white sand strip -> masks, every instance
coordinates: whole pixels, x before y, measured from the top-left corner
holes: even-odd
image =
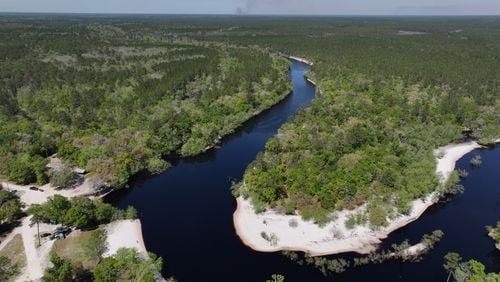
[[[306,78],[307,81],[312,84],[316,86],[316,82],[309,78]]]
[[[469,142],[457,144],[452,144],[439,148],[435,150],[435,154],[439,157],[440,153],[443,157],[441,158],[437,158],[437,162],[436,173],[443,178],[441,181],[446,181],[450,175],[455,169],[456,162],[465,155],[473,150],[482,147],[474,141]]]
[[[304,63],[311,66],[313,65],[313,62],[310,61],[304,58],[303,58],[292,56],[285,55],[285,57],[287,57],[289,59],[300,62]]]
[[[107,225],[106,228],[108,235],[107,241],[108,243],[108,250],[104,256],[111,256],[117,253],[118,249],[123,248],[134,248],[140,253],[146,255],[147,251],[143,240],[141,223],[139,219],[134,220],[122,220],[113,222]]]
[[[375,249],[380,240],[386,238],[391,232],[400,228],[419,218],[427,208],[438,201],[437,193],[432,193],[425,198],[413,201],[410,215],[402,215],[390,220],[389,225],[377,231],[373,231],[367,226],[357,226],[349,231],[344,225],[349,215],[365,210],[365,205],[353,211],[346,210],[336,213],[336,219],[325,226],[321,227],[309,221],[304,221],[300,216],[279,214],[274,211],[267,211],[257,215],[250,201],[241,197],[237,198],[237,208],[233,216],[236,232],[244,244],[257,251],[266,252],[274,252],[284,250],[304,251],[316,256],[350,252],[367,253]],[[436,173],[441,175],[441,181],[446,181],[455,167],[456,161],[473,150],[480,147],[475,141],[461,144],[452,144],[435,150],[437,156],[440,151],[443,157],[437,159]],[[265,232],[268,237],[275,235],[278,241],[273,244],[262,237],[261,232]],[[296,227],[289,226],[292,220],[298,223]]]
[[[43,275],[43,270],[39,256],[36,246],[35,239],[37,235],[37,228],[35,224],[33,227],[29,227],[31,217],[25,217],[22,222],[22,231],[21,233],[27,261],[26,269],[26,273],[30,281],[40,279]]]

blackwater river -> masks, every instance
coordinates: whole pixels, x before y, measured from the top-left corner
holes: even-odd
[[[243,245],[235,233],[232,217],[236,204],[230,192],[231,180],[240,179],[249,163],[253,161],[258,153],[264,150],[266,141],[276,134],[281,125],[314,98],[315,91],[314,86],[305,80],[304,75],[309,66],[294,61],[291,71],[293,92],[280,103],[247,122],[233,134],[224,138],[220,148],[194,158],[178,160],[171,169],[160,175],[134,182],[130,189],[123,189],[108,196],[107,201],[122,208],[132,205],[137,209],[141,218],[145,243],[148,250],[164,258],[164,277],[174,276],[178,281],[265,281],[274,273],[285,274],[287,282],[294,281],[446,281],[446,274],[442,268],[443,256],[449,251],[460,252],[464,258],[475,258],[484,263],[489,271],[500,271],[500,256],[494,247],[493,241],[486,236],[484,225],[494,225],[500,216],[500,150],[477,150],[467,155],[459,161],[458,166],[470,170],[469,177],[461,183],[467,188],[464,194],[454,196],[452,201],[438,204],[431,208],[417,221],[395,232],[383,243],[385,247],[409,238],[411,243],[417,242],[423,234],[439,229],[445,231],[445,237],[423,261],[418,263],[393,262],[350,269],[345,273],[331,277],[326,277],[312,267],[295,265],[279,253],[258,253]],[[471,169],[468,161],[476,154],[483,156],[483,166],[478,169]],[[346,254],[338,257],[350,258],[355,254]]]

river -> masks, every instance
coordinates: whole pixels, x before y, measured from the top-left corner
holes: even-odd
[[[137,209],[141,218],[145,243],[148,250],[164,258],[164,277],[174,276],[179,281],[265,281],[275,272],[286,276],[286,281],[356,281],[371,280],[396,281],[446,281],[446,274],[442,268],[442,257],[449,251],[457,251],[467,258],[476,258],[483,262],[489,271],[500,271],[500,254],[494,247],[493,241],[486,236],[484,225],[494,225],[500,218],[500,173],[500,149],[488,150],[477,150],[467,155],[459,161],[458,167],[470,169],[469,177],[462,182],[466,189],[464,194],[454,196],[453,200],[447,203],[440,203],[431,208],[417,221],[395,232],[383,244],[387,246],[407,238],[416,243],[423,234],[441,228],[446,234],[441,243],[419,263],[392,262],[352,269],[335,277],[326,277],[311,267],[295,265],[279,253],[258,253],[243,245],[235,233],[232,217],[236,204],[230,192],[231,180],[241,179],[246,168],[265,147],[266,141],[276,134],[281,125],[314,98],[316,88],[305,80],[304,75],[309,66],[294,61],[290,72],[294,90],[289,96],[273,107],[248,121],[233,134],[224,138],[219,148],[193,158],[180,159],[166,172],[157,176],[135,181],[130,189],[123,189],[108,196],[107,201],[121,208],[131,205]],[[478,153],[483,157],[483,167],[471,170],[468,160]],[[346,254],[341,257],[351,257],[355,254]]]

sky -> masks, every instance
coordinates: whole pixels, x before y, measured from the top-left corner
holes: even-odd
[[[0,0],[0,12],[43,12],[96,13],[138,13],[171,14],[286,14],[323,15],[500,15],[500,0]]]

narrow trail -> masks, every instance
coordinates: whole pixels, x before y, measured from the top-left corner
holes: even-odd
[[[43,270],[41,264],[36,246],[35,238],[36,236],[36,226],[30,227],[30,217],[26,217],[22,222],[21,233],[27,261],[25,272],[24,272],[28,279],[35,280],[41,278],[43,275]]]

